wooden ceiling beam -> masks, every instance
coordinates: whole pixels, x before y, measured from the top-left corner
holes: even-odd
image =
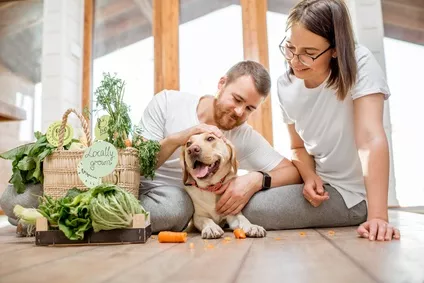
[[[422,8],[418,8],[411,6],[406,5],[402,3],[397,3],[388,1],[382,2],[383,19],[384,23],[404,28],[410,30],[414,30],[424,32],[424,3]]]
[[[107,5],[101,6],[98,4],[96,4],[100,1],[96,1],[95,11],[95,19],[94,23],[97,27],[97,25],[101,25],[110,20],[121,16],[126,13],[127,13],[135,8],[136,8],[135,4],[133,0],[114,0]]]
[[[420,32],[415,30],[406,29],[401,27],[389,24],[384,24],[384,32],[385,36],[391,38],[416,44],[423,45],[424,47],[424,32]]]
[[[140,15],[138,16],[133,14],[141,14],[138,10],[129,13],[124,17],[123,17],[118,20],[112,22],[108,22],[101,26],[96,25],[94,35],[94,39],[96,44],[100,44],[103,42],[107,41],[125,33],[129,30],[147,25],[148,23],[147,19],[146,19]]]
[[[131,29],[129,29],[124,33],[117,34],[115,37],[107,39],[104,41],[98,42],[100,41],[95,40],[94,44],[93,57],[95,59],[106,55],[112,52],[124,47],[135,43],[151,36],[152,36],[152,27],[147,25],[141,25],[139,26],[135,26]]]
[[[14,7],[7,10],[3,10],[0,14],[0,38],[13,35],[21,32],[27,29],[35,26],[41,23],[43,19],[43,2],[39,0],[35,0],[33,1],[19,1],[19,5],[12,5]]]
[[[148,21],[151,25],[152,24],[153,12],[153,10],[151,2],[148,0],[134,0],[137,6],[139,7],[142,14]]]
[[[382,4],[387,3],[392,3],[406,5],[404,6],[409,6],[417,8],[424,8],[424,1],[420,0],[381,0]]]
[[[2,38],[15,35],[16,34],[20,33],[26,30],[36,26],[42,23],[43,22],[43,18],[41,17],[37,19],[35,19],[29,22],[25,22],[17,24],[17,25],[4,28],[0,29],[0,38]]]
[[[8,1],[10,2],[2,3],[0,5],[0,11],[5,10],[9,8],[9,9],[18,4],[19,1]]]

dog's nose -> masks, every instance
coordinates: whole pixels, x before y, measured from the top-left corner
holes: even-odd
[[[187,151],[189,155],[199,155],[201,152],[201,148],[197,145],[193,145],[187,149],[189,150]]]

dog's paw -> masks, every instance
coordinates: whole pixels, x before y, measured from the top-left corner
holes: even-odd
[[[201,233],[202,238],[205,239],[216,239],[222,237],[222,236],[224,233],[223,229],[217,225],[213,226],[208,226],[203,229]]]
[[[266,235],[266,231],[263,227],[256,225],[250,225],[252,226],[244,227],[243,226],[243,230],[244,230],[247,237],[251,237],[258,238],[265,237]]]

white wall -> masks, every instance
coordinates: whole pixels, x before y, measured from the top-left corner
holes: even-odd
[[[81,113],[82,81],[82,61],[84,0],[44,0],[44,15],[42,57],[42,118],[41,116],[42,131],[45,132],[50,124],[55,121],[60,120],[65,111],[69,108],[74,108]],[[70,123],[74,125],[80,125],[73,114],[70,118]]]

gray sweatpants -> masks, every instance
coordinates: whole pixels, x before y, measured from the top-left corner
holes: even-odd
[[[191,199],[184,189],[182,188],[171,186],[162,186],[143,191],[142,190],[139,197],[142,207],[148,211],[149,211],[151,219],[151,224],[152,232],[155,233],[162,231],[181,231],[186,228],[194,213],[194,208]]]
[[[252,223],[263,226],[266,230],[276,230],[321,227],[354,226],[366,221],[367,215],[367,209],[365,201],[358,204],[350,209],[347,209],[342,197],[332,186],[325,185],[325,190],[330,194],[330,199],[322,203],[319,207],[315,208],[308,202],[304,198],[302,194],[303,185],[291,185],[258,192],[251,199],[242,212]],[[177,231],[181,231],[185,229],[192,217],[194,210],[192,202],[185,190],[181,188],[168,186],[164,186],[151,189],[145,192],[140,195],[140,201],[142,206],[151,213],[152,230],[155,233],[166,230]]]

